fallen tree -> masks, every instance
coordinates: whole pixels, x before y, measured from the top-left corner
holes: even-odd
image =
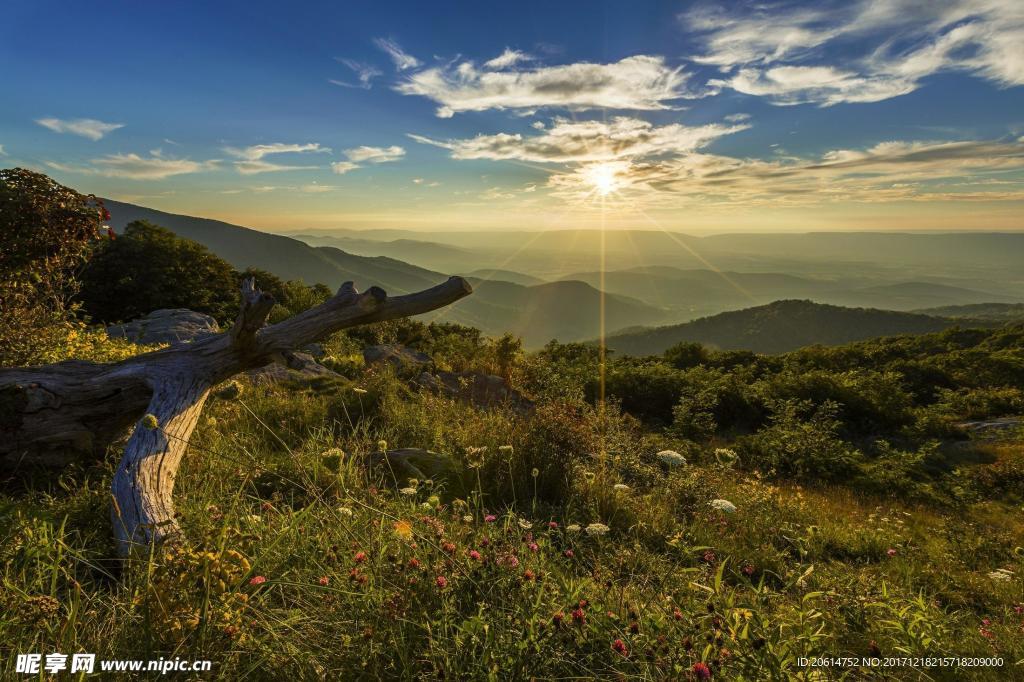
[[[0,461],[9,467],[27,463],[60,464],[69,451],[103,451],[135,423],[112,483],[112,520],[120,551],[127,554],[132,546],[160,542],[178,533],[172,497],[175,477],[191,435],[211,388],[243,371],[281,360],[286,354],[341,329],[424,313],[450,304],[471,293],[471,287],[462,277],[453,277],[444,283],[417,293],[390,298],[376,286],[360,294],[349,281],[329,301],[274,325],[264,326],[275,300],[248,280],[242,284],[240,314],[229,331],[186,344],[178,344],[111,364],[71,361],[46,366],[0,370]]]

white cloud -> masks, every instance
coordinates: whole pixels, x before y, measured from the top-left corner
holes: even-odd
[[[381,147],[362,146],[351,149],[345,150],[345,154],[350,161],[357,163],[383,163],[396,161],[403,157],[406,153],[405,149],[399,146]]]
[[[686,78],[681,68],[667,66],[663,57],[638,55],[607,64],[579,63],[555,66],[539,66],[533,69],[492,71],[480,70],[471,62],[465,61],[455,65],[428,68],[412,74],[395,88],[403,94],[423,96],[439,104],[437,115],[445,119],[457,112],[493,110],[531,110],[541,107],[559,107],[575,111],[598,108],[630,110],[662,110],[672,108],[672,102],[688,95],[684,89]]]
[[[100,140],[107,134],[124,126],[124,124],[116,123],[107,123],[93,119],[82,119],[64,120],[56,118],[42,118],[36,120],[36,123],[58,133],[69,133],[85,137],[94,141]]]
[[[810,102],[825,106],[846,102],[874,102],[912,92],[930,75],[956,70],[984,78],[1004,88],[1024,84],[1024,4],[1018,0],[946,0],[942,2],[922,2],[918,0],[859,0],[855,2],[833,2],[797,9],[778,4],[755,5],[742,10],[704,5],[681,16],[683,23],[698,34],[705,50],[693,59],[720,67],[725,75],[709,84],[715,87],[727,87],[783,105]]]
[[[217,160],[195,161],[188,159],[167,158],[160,155],[153,155],[149,157],[142,157],[136,154],[112,154],[90,160],[90,166],[75,166],[62,164],[55,162],[47,162],[48,166],[60,171],[139,180],[158,180],[173,176],[217,169]]]
[[[273,172],[314,169],[318,166],[303,166],[279,164],[263,160],[268,155],[288,153],[330,153],[332,149],[322,146],[318,143],[292,144],[278,143],[254,145],[242,148],[226,147],[225,152],[239,159],[234,165],[238,172],[245,175]]]
[[[379,69],[369,64],[346,58],[341,58],[338,61],[353,71],[358,81],[356,84],[334,79],[328,79],[333,84],[344,87],[370,89],[374,78],[378,77],[383,74]]]
[[[506,48],[502,54],[483,63],[484,68],[491,70],[502,70],[513,66],[522,61],[529,61],[534,58],[530,55],[518,50],[514,50],[510,48]]]
[[[417,68],[421,65],[420,61],[407,53],[392,39],[381,38],[377,38],[373,41],[378,47],[389,55],[394,63],[396,68],[400,71]]]
[[[550,127],[533,136],[503,133],[458,140],[440,141],[416,135],[409,136],[416,141],[448,149],[454,159],[516,160],[547,163],[579,163],[661,155],[679,155],[702,147],[719,137],[741,131],[750,126],[712,124],[692,127],[679,124],[657,126],[636,118],[621,116],[605,121],[576,121],[564,118],[555,118]]]
[[[0,145],[0,156],[5,156],[7,155],[3,145],[1,143]]]
[[[354,163],[346,161],[336,162],[331,164],[332,171],[336,174],[341,175],[360,168],[360,166]]]

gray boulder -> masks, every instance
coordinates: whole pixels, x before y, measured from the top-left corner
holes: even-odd
[[[398,344],[383,344],[366,347],[363,351],[363,356],[366,366],[383,363],[389,363],[396,369],[414,368],[428,366],[433,362],[428,355],[405,347]]]
[[[122,324],[109,326],[106,330],[109,338],[123,338],[135,343],[144,345],[157,344],[169,344],[190,342],[209,335],[219,333],[220,329],[216,320],[210,316],[186,309],[161,309],[152,312],[144,317]]]
[[[531,412],[535,405],[531,400],[509,385],[504,378],[494,375],[470,372],[458,373],[454,372],[440,371],[433,374],[426,372],[421,373],[416,382],[423,388],[433,392],[462,400],[478,407],[492,407],[500,405],[508,405],[520,412]]]

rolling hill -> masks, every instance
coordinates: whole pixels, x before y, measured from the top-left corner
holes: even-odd
[[[748,350],[769,354],[782,353],[813,344],[835,345],[882,336],[936,332],[955,326],[994,326],[992,322],[945,318],[919,314],[860,308],[847,308],[801,300],[782,300],[767,305],[723,313],[683,324],[623,332],[607,337],[607,347],[621,354],[638,356],[657,354],[682,341],[697,342],[723,350]]]
[[[428,288],[445,280],[448,275],[388,257],[355,255],[334,246],[312,246],[296,239],[267,233],[215,220],[172,214],[111,200],[104,200],[112,216],[111,225],[119,232],[131,221],[143,219],[162,226],[185,238],[201,243],[240,270],[253,265],[287,279],[300,279],[310,284],[320,282],[334,288],[351,279],[361,290],[377,284],[393,295]],[[506,281],[469,277],[475,288],[474,294],[454,305],[424,317],[429,320],[448,321],[475,326],[491,336],[509,331],[522,337],[528,348],[537,347],[554,338],[564,341],[583,340],[598,335],[601,292],[584,282],[572,281],[545,283],[538,279],[519,276],[521,282],[543,282],[529,285]],[[623,296],[609,295],[605,301],[607,329],[664,323],[666,319],[663,309]],[[493,276],[499,277],[504,273],[497,271]]]

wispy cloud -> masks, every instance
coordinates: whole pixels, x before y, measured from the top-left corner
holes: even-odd
[[[339,162],[335,162],[331,164],[332,171],[336,174],[344,174],[360,168],[358,164],[346,161],[341,161]]]
[[[860,0],[856,2],[830,2],[803,9],[780,3],[743,6],[701,5],[680,17],[688,29],[697,33],[705,50],[692,58],[696,61],[719,66],[726,76],[713,80],[709,86],[731,88],[744,93],[764,97],[776,104],[814,103],[825,106],[848,102],[875,102],[915,91],[928,76],[947,71],[967,72],[1005,87],[1024,84],[1024,5],[1016,0],[951,0],[929,3],[912,0]]]
[[[522,51],[506,48],[502,54],[483,63],[483,67],[489,70],[501,70],[509,68],[521,62],[534,60],[532,56]]]
[[[393,39],[385,38],[376,38],[374,41],[375,45],[389,55],[398,70],[401,71],[420,67],[421,63],[418,59],[404,51]]]
[[[7,155],[3,145],[1,143],[0,145],[0,156],[5,156]]]
[[[873,203],[899,201],[1018,201],[1024,199],[1024,181],[996,174],[1024,170],[1024,144],[1019,140],[971,140],[954,142],[890,141],[862,149],[838,149],[814,158],[790,157],[768,161],[694,152],[670,159],[619,162],[613,170],[621,194],[641,205],[676,207],[696,200],[708,205],[757,207],[768,206],[814,205],[833,202]],[[587,174],[591,166],[583,165],[552,176],[548,184],[555,194],[569,198],[583,197],[593,190]]]
[[[89,166],[77,166],[48,161],[47,166],[56,170],[75,173],[139,180],[158,180],[173,176],[217,169],[217,160],[195,161],[185,158],[169,158],[156,154],[146,157],[132,154],[114,154],[92,159]]]
[[[662,155],[678,155],[703,147],[719,137],[741,131],[749,127],[743,124],[733,125],[712,124],[692,127],[679,124],[656,126],[649,122],[631,117],[621,116],[605,121],[576,121],[564,118],[556,118],[550,127],[542,128],[539,134],[531,136],[502,133],[458,140],[440,141],[417,135],[409,135],[416,141],[450,150],[453,159],[466,159],[515,160],[548,163],[577,163]]]
[[[102,139],[107,134],[124,126],[124,124],[116,123],[107,123],[93,119],[80,119],[66,120],[55,118],[36,119],[36,123],[57,133],[68,133],[81,136],[96,141]]]
[[[359,82],[355,83],[334,79],[329,79],[330,83],[343,87],[369,89],[372,87],[372,80],[382,75],[381,71],[375,67],[369,64],[345,58],[341,58],[337,60],[353,72]]]
[[[399,146],[380,147],[366,146],[361,146],[354,148],[345,150],[345,154],[349,160],[355,163],[379,163],[392,162],[402,158],[406,153],[405,149]]]
[[[685,90],[686,77],[681,68],[669,66],[662,57],[638,55],[607,64],[579,63],[517,70],[511,67],[500,71],[481,70],[470,61],[424,69],[413,73],[396,86],[396,90],[407,95],[423,96],[439,104],[437,115],[445,119],[458,112],[493,110],[535,110],[542,107],[557,107],[575,111],[598,108],[626,110],[662,110],[672,108],[672,102],[689,95]]]
[[[303,165],[305,166],[279,164],[263,160],[266,156],[270,155],[292,153],[330,153],[332,149],[322,146],[318,143],[291,144],[281,143],[274,143],[248,146],[243,148],[227,147],[223,151],[240,160],[234,162],[236,170],[243,175],[250,175],[268,172],[274,172],[315,169],[317,166]]]

